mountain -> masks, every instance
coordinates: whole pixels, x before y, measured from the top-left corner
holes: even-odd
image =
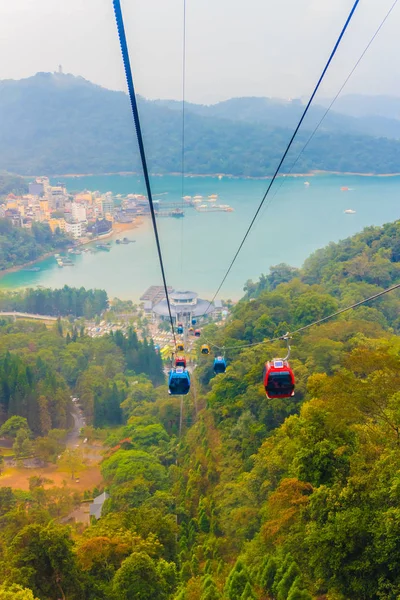
[[[272,127],[284,127],[295,128],[304,110],[304,104],[298,99],[289,101],[271,98],[249,97],[231,99],[209,106],[186,103],[185,107],[188,112],[209,117],[249,123],[262,123]],[[311,131],[323,120],[319,128],[320,132],[347,133],[385,137],[392,139],[400,139],[400,122],[397,117],[389,118],[383,114],[370,114],[350,115],[343,110],[344,115],[332,109],[325,117],[326,109],[332,101],[324,99],[324,106],[312,105],[303,124],[303,129]],[[182,103],[177,101],[165,100],[158,100],[157,105],[174,110],[182,111]],[[400,99],[398,99],[399,109],[398,114],[400,117]],[[336,102],[334,108],[338,108]],[[392,97],[393,101],[398,100]]]
[[[128,97],[125,93],[107,90],[80,77],[56,73],[39,73],[32,77],[18,81],[6,80],[0,82],[0,169],[26,174],[96,173],[140,170],[140,166]],[[300,100],[291,101],[263,98],[236,98],[210,106],[187,104],[185,158],[186,171],[199,174],[228,173],[239,176],[266,176],[272,174],[284,150],[303,108]],[[381,117],[355,118],[331,112],[307,149],[294,166],[295,173],[316,169],[338,171],[389,173],[400,171],[400,143],[395,138],[400,137],[400,121]],[[174,101],[150,101],[139,97],[139,105],[149,166],[152,172],[180,172],[181,166],[182,104]],[[297,138],[283,170],[289,171],[312,130],[326,110],[315,105]]]
[[[335,108],[341,113],[353,117],[382,117],[385,119],[396,120],[400,120],[400,98],[392,96],[380,95],[369,96],[361,94],[350,94],[339,97],[335,104]],[[319,102],[324,106],[330,105],[330,100],[325,98]]]

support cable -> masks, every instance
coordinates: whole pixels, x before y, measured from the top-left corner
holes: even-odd
[[[184,211],[184,197],[185,187],[184,183],[185,173],[185,120],[186,86],[186,0],[183,0],[183,35],[182,58],[182,139],[181,144],[182,146],[181,153],[181,207]],[[181,278],[183,275],[183,248],[184,244],[183,237],[184,230],[183,221],[181,217]]]
[[[161,272],[168,308],[169,317],[175,346],[176,348],[176,337],[172,314],[162,254],[157,225],[147,163],[142,134],[139,114],[130,61],[121,7],[120,0],[113,0],[114,10],[123,61],[128,88],[130,101],[135,127],[142,165],[149,204],[151,217],[156,243]]]
[[[395,0],[387,13],[358,59],[338,91],[332,100],[302,148],[289,171],[286,175],[290,175],[298,161],[308,146],[335,103],[345,87],[351,78],[381,30],[397,4],[399,0]],[[270,199],[265,206],[261,216],[263,216],[288,178],[284,177],[281,184]]]
[[[355,303],[347,307],[341,309],[329,315],[297,329],[293,331],[289,332],[282,336],[277,337],[259,342],[244,344],[228,347],[224,346],[224,350],[235,350],[250,347],[254,347],[282,340],[286,340],[296,334],[301,333],[306,330],[317,325],[319,325],[337,316],[354,309],[367,303],[375,300],[394,290],[400,289],[400,283],[397,284],[379,292],[365,299]],[[222,348],[212,343],[208,342],[208,344],[221,351]]]
[[[259,214],[270,191],[276,179],[290,149],[301,126],[318,91],[342,40],[355,12],[360,0],[356,0],[349,14],[325,66],[322,72],[298,123],[293,133],[263,197],[233,258],[218,288],[209,304],[211,305],[220,291],[232,268]]]

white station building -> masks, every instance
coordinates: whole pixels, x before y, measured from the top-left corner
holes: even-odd
[[[214,313],[216,309],[213,303],[210,304],[207,300],[199,299],[197,293],[190,291],[172,291],[169,295],[172,317],[176,323],[181,322],[191,322],[192,318],[197,319],[201,317],[210,315]],[[166,298],[165,298],[153,306],[152,310],[154,315],[163,320],[169,319],[168,305]]]

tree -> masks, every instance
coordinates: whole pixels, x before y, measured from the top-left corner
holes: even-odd
[[[19,585],[15,584],[9,586],[4,584],[0,588],[0,600],[40,600],[34,596],[32,590],[28,589],[29,588],[24,588]]]
[[[71,474],[71,479],[74,479],[80,471],[84,470],[85,466],[83,460],[82,453],[78,449],[76,450],[66,449],[62,455],[58,463],[59,468],[61,471],[65,471]]]
[[[28,431],[25,429],[19,429],[16,435],[15,440],[13,446],[13,452],[17,458],[28,457],[32,452],[32,443],[29,437]]]
[[[10,548],[11,563],[21,585],[28,587],[41,598],[47,598],[54,600],[70,598],[75,600],[84,597],[82,579],[76,564],[76,559],[72,549],[73,545],[68,529],[54,524],[43,525],[33,524],[23,528],[14,539]]]
[[[18,432],[22,430],[29,432],[29,428],[28,423],[26,418],[20,416],[14,415],[7,420],[0,428],[0,436],[10,437],[11,438],[15,438]]]
[[[157,571],[154,561],[146,553],[140,552],[131,554],[122,564],[120,568],[116,573],[113,580],[113,590],[119,600],[164,600],[166,596],[163,583]]]

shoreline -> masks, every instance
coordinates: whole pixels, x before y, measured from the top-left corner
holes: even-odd
[[[277,178],[289,177],[293,178],[306,177],[311,177],[321,175],[356,176],[367,177],[381,177],[383,178],[400,176],[400,172],[394,173],[382,173],[339,171],[314,170],[304,173],[282,173],[278,174]],[[133,171],[123,171],[119,172],[89,173],[73,173],[49,175],[50,178],[60,178],[77,179],[87,177],[114,176],[141,176],[141,173]],[[206,174],[192,173],[186,173],[184,178],[218,178],[256,180],[268,180],[272,179],[272,175],[264,176],[253,176],[235,175],[227,173],[210,173]],[[180,177],[183,175],[178,172],[169,172],[167,173],[151,173],[150,175],[154,177],[162,177],[167,176]],[[26,179],[31,179],[38,175],[21,175]]]
[[[120,235],[126,231],[130,231],[139,228],[144,222],[144,218],[139,217],[130,223],[116,223],[117,227],[110,232],[102,236],[97,237],[77,245],[76,248],[78,249],[83,246],[105,239],[111,238],[114,236]],[[33,266],[55,255],[56,251],[55,249],[54,251],[48,252],[34,260],[15,266],[0,271],[0,281],[5,275],[26,269],[28,267]]]

